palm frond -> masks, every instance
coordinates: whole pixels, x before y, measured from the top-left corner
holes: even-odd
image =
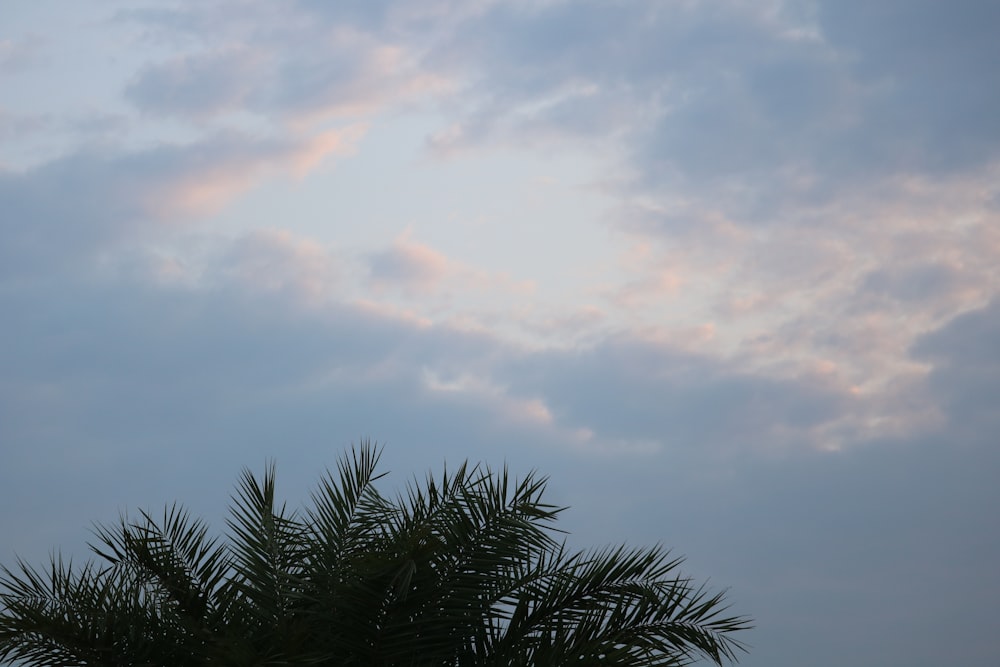
[[[231,502],[228,539],[209,537],[208,526],[174,503],[156,517],[146,512],[109,527],[97,526],[91,548],[98,558],[78,568],[54,555],[48,570],[37,571],[23,562],[0,571],[0,660],[20,660],[29,665],[252,665],[324,664],[405,667],[601,664],[634,667],[674,667],[705,658],[721,665],[745,648],[731,636],[750,627],[748,619],[728,614],[725,598],[679,574],[682,561],[663,548],[614,547],[585,552],[568,550],[555,522],[564,509],[544,502],[547,479],[532,472],[518,481],[506,470],[464,464],[410,483],[394,498],[378,492],[380,450],[365,441],[324,474],[305,509],[292,513],[277,499],[275,464],[268,463],[261,478],[244,469]]]

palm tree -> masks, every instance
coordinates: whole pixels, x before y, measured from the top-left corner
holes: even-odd
[[[207,526],[174,504],[158,518],[143,512],[112,527],[97,527],[92,548],[98,557],[79,568],[57,556],[42,572],[23,562],[0,571],[0,658],[30,665],[359,665],[370,666],[685,665],[705,657],[720,665],[744,647],[729,635],[749,627],[748,618],[726,615],[724,599],[676,573],[681,560],[660,547],[644,549],[621,547],[584,552],[568,551],[552,524],[562,509],[542,502],[546,480],[532,473],[517,483],[506,472],[467,466],[409,485],[399,497],[386,497],[375,489],[380,451],[365,442],[322,478],[307,507],[293,513],[275,499],[275,469],[270,463],[261,479],[244,470],[232,503],[228,540],[209,537]]]

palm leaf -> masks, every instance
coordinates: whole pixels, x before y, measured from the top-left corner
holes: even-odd
[[[612,547],[588,552],[568,550],[554,523],[563,509],[543,501],[547,479],[532,473],[517,481],[507,471],[465,464],[410,483],[394,498],[378,492],[380,450],[365,441],[324,474],[305,509],[292,513],[277,499],[275,464],[268,463],[261,478],[244,469],[232,499],[227,539],[209,537],[208,526],[174,503],[159,518],[145,512],[110,527],[97,526],[91,548],[99,560],[77,567],[54,556],[47,570],[38,571],[22,562],[0,571],[0,660],[20,660],[29,665],[340,665],[438,667],[590,664],[674,667],[705,658],[721,665],[745,649],[732,635],[749,627],[747,618],[727,614],[725,598],[679,574],[682,561],[663,548]]]

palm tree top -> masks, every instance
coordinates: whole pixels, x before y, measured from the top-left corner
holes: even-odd
[[[729,614],[723,592],[713,592],[678,573],[682,561],[660,545],[647,548],[621,546],[570,551],[554,521],[564,509],[543,501],[547,478],[531,473],[517,481],[507,471],[467,463],[411,483],[393,497],[376,490],[381,449],[367,440],[340,459],[334,471],[326,471],[306,505],[293,512],[275,498],[275,464],[268,464],[260,477],[244,469],[233,496],[226,538],[209,536],[208,526],[175,503],[156,516],[146,512],[95,529],[94,559],[79,567],[57,556],[41,571],[22,561],[0,570],[0,658],[30,665],[354,665],[377,666],[567,665],[676,666],[706,659],[723,666],[745,648],[732,634],[752,627],[748,618]]]

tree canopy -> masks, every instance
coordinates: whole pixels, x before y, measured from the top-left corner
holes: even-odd
[[[56,556],[42,571],[22,561],[0,573],[0,660],[16,660],[28,665],[250,665],[479,666],[578,665],[675,666],[706,659],[721,665],[744,647],[732,634],[750,627],[748,618],[728,614],[724,593],[713,593],[678,572],[682,561],[663,547],[639,548],[621,546],[573,552],[553,524],[563,509],[543,501],[546,479],[533,473],[517,481],[507,471],[466,464],[411,483],[397,496],[382,495],[376,488],[380,450],[364,442],[324,474],[305,507],[292,511],[276,499],[274,463],[260,477],[244,469],[232,502],[226,537],[210,537],[208,526],[175,503],[156,515],[143,511],[112,526],[97,526],[91,547],[96,557],[80,566]]]

